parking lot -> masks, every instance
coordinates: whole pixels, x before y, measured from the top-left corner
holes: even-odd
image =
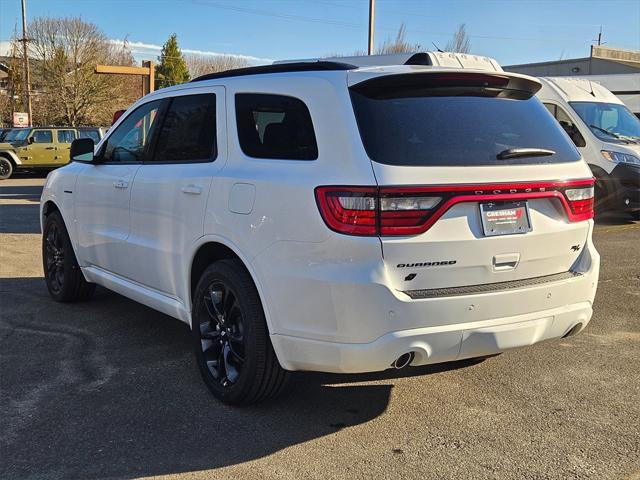
[[[0,479],[59,478],[131,478],[166,475],[172,478],[397,478],[640,479],[640,224],[622,216],[605,217],[596,225],[595,242],[603,258],[593,320],[581,335],[514,351],[483,361],[470,361],[369,375],[298,374],[287,396],[271,403],[248,408],[231,408],[215,401],[200,379],[192,354],[186,325],[102,288],[89,303],[59,305],[50,300],[42,277],[38,207],[43,178],[23,177],[0,183]]]

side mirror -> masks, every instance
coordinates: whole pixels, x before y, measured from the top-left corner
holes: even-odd
[[[70,157],[71,161],[87,163],[93,162],[94,158],[94,143],[93,139],[89,138],[81,138],[73,141],[70,148]]]
[[[27,139],[27,143],[29,144],[33,144],[35,140],[34,141],[34,137],[30,137]]]

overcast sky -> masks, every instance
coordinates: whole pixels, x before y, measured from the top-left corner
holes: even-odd
[[[368,0],[41,0],[27,0],[28,19],[40,16],[79,16],[98,25],[111,40],[118,41],[128,38],[137,60],[156,58],[161,44],[175,31],[182,50],[212,54],[222,53],[246,56],[253,63],[268,63],[274,59],[315,57],[338,53],[346,54],[366,49]],[[640,50],[640,0],[539,0],[535,1],[523,0],[377,0],[376,44],[394,35],[401,23],[406,23],[407,40],[433,50],[433,42],[442,48],[460,23],[466,23],[473,53],[494,57],[503,65],[588,56],[590,47],[602,24],[604,40],[608,46]],[[4,54],[15,26],[20,26],[20,0],[0,0],[0,53]]]

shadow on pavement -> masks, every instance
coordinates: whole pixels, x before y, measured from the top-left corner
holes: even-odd
[[[8,185],[0,183],[0,199],[5,200],[26,200],[38,203],[43,189],[43,186],[38,185],[34,186]]]
[[[4,203],[0,203],[0,233],[22,234],[25,233],[40,233],[39,216],[39,200],[32,203],[8,204]]]
[[[470,365],[465,362],[365,375],[334,375],[302,372],[295,376],[289,394],[269,403],[246,408],[234,408],[218,403],[209,393],[201,380],[193,359],[187,326],[177,321],[108,291],[99,289],[93,300],[79,304],[58,304],[50,300],[42,278],[0,278],[0,294],[4,298],[0,319],[0,402],[3,426],[0,432],[0,478],[127,478],[211,469],[258,459],[285,448],[331,434],[341,429],[371,421],[386,411],[393,387],[392,383],[358,384],[362,382],[444,371]]]

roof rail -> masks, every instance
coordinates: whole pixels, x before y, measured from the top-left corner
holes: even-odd
[[[307,61],[303,62],[286,63],[249,67],[234,69],[216,73],[205,74],[190,81],[194,82],[223,78],[261,74],[313,71],[331,71],[356,69],[356,66],[346,63],[331,61]]]

